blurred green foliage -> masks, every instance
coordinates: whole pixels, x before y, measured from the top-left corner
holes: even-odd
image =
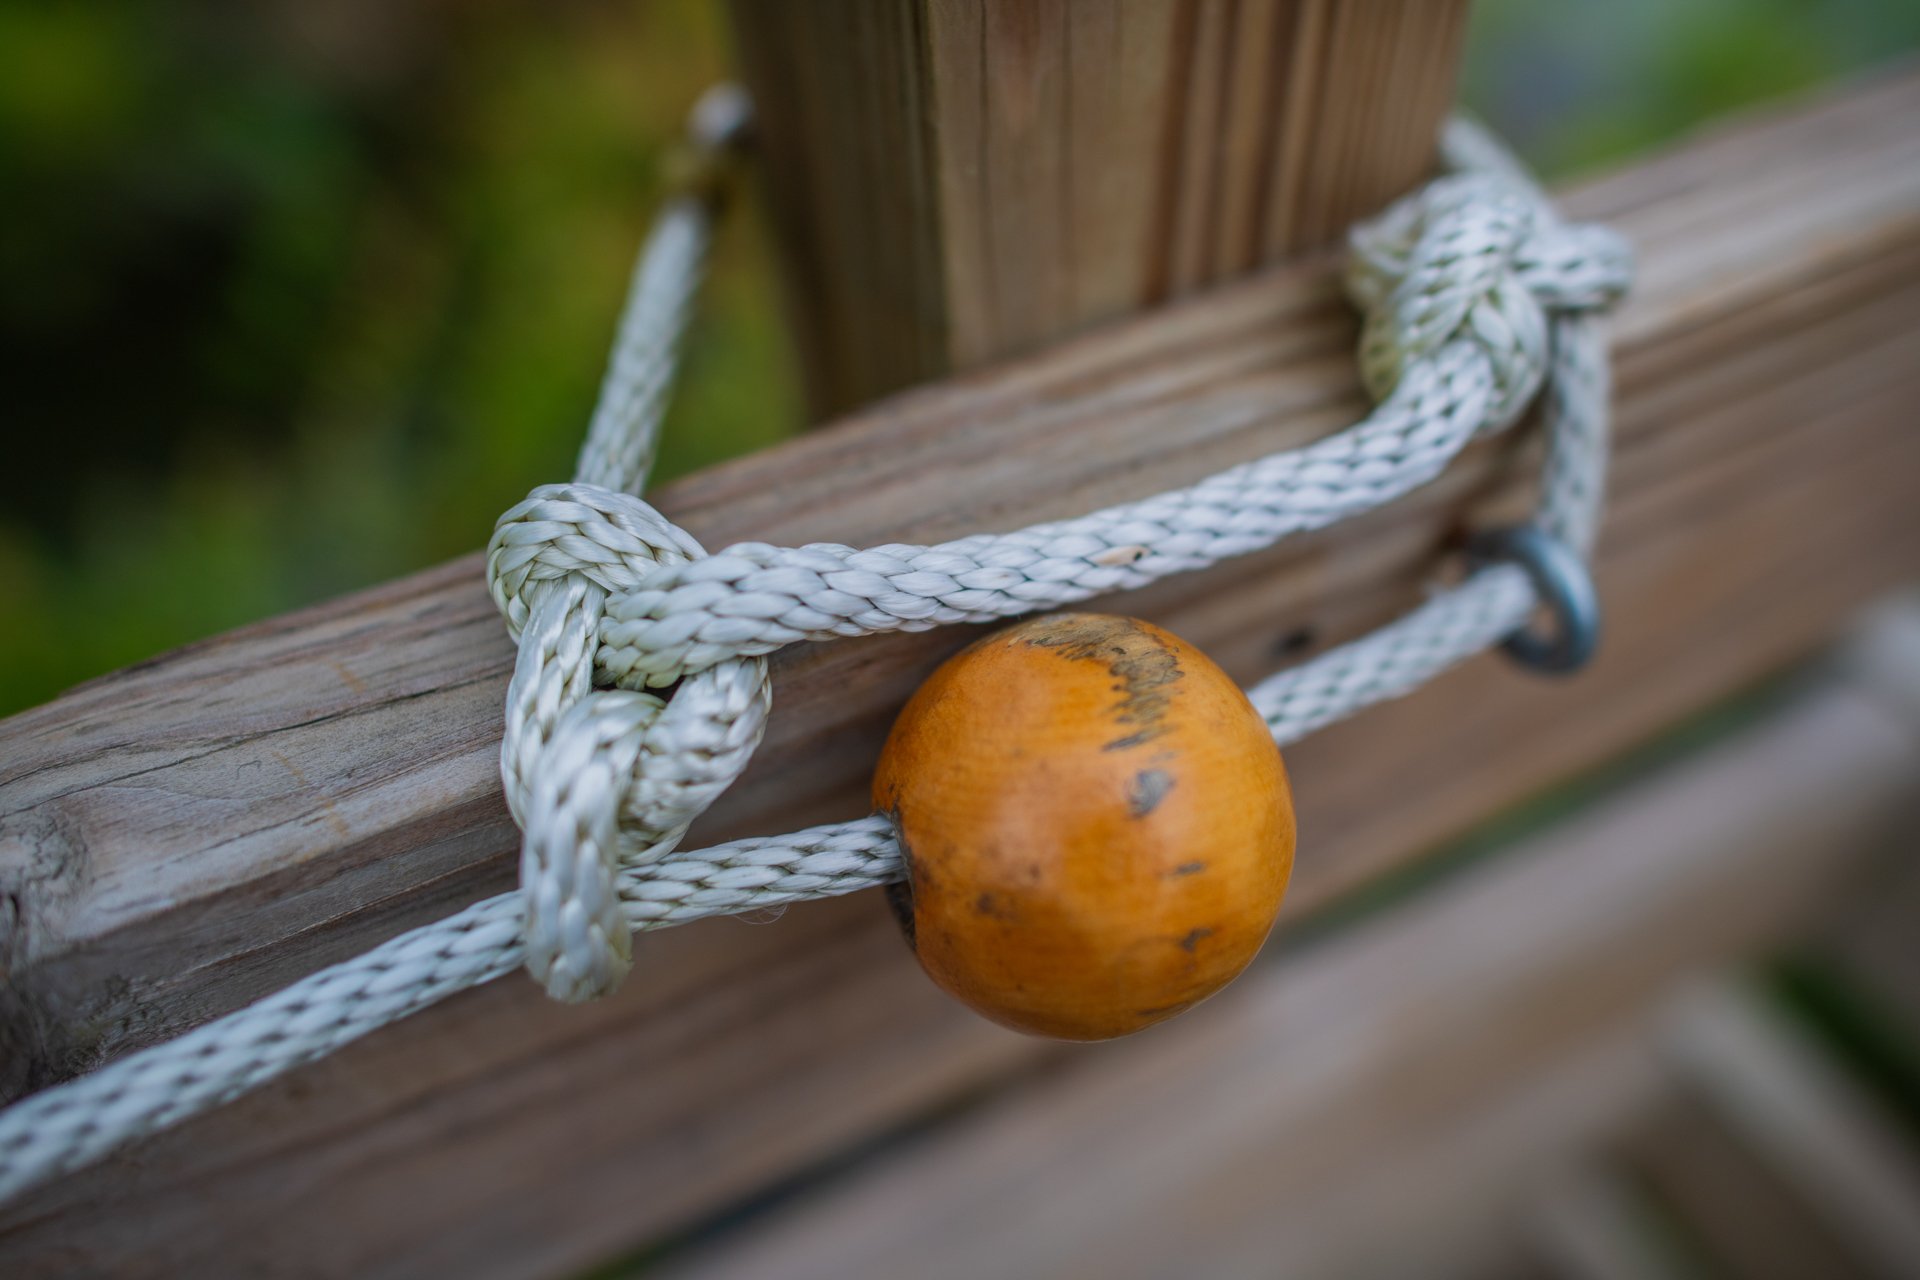
[[[6,499],[0,517],[0,712],[42,700],[67,684],[197,637],[433,562],[482,544],[496,514],[538,480],[568,473],[668,146],[689,103],[725,70],[724,43],[710,4],[164,4],[150,0],[112,5],[12,4],[0,9],[0,189],[7,193],[0,247],[0,382],[8,388]],[[766,443],[792,428],[799,407],[757,228],[744,219],[718,257],[661,470],[674,472]]]
[[[565,475],[588,412],[633,253],[658,194],[659,160],[698,91],[725,71],[725,41],[712,0],[421,3],[123,0],[110,6],[0,0],[0,385],[7,387],[0,572],[0,714],[44,699],[73,682],[196,637],[434,562],[481,544],[496,514],[537,481]],[[1467,72],[1467,97],[1552,173],[1615,157],[1729,108],[1792,91],[1920,42],[1920,5],[1862,0],[1618,0],[1607,5],[1481,0]],[[765,444],[794,428],[801,410],[760,226],[737,218],[718,252],[659,472],[665,476]]]
[[[1792,96],[1920,47],[1920,3],[1906,0],[1474,0],[1462,95],[1542,172],[1555,177],[1625,157],[1736,109]]]

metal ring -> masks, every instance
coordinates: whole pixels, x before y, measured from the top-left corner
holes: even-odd
[[[1554,621],[1548,635],[1527,626],[1507,637],[1502,649],[1520,665],[1538,673],[1567,675],[1587,665],[1596,650],[1600,632],[1600,605],[1588,565],[1563,542],[1532,524],[1487,529],[1471,537],[1467,553],[1480,563],[1506,562],[1522,569]]]

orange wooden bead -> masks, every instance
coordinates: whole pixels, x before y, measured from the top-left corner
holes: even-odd
[[[1066,1039],[1097,1040],[1128,1034],[1181,1012],[1220,989],[1249,963],[1270,931],[1292,868],[1296,829],[1284,767],[1265,724],[1236,684],[1197,649],[1146,622],[1106,615],[1057,614],[1030,620],[979,640],[935,671],[903,710],[884,749],[874,783],[875,806],[896,821],[908,874],[894,902],[920,963],[938,985],[980,1013],[1014,1029]]]

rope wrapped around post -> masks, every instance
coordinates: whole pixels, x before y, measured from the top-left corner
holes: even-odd
[[[1430,480],[1476,435],[1509,427],[1535,400],[1550,444],[1534,526],[1583,559],[1596,533],[1604,486],[1608,381],[1600,311],[1627,288],[1630,254],[1608,230],[1564,225],[1498,144],[1472,125],[1451,125],[1443,149],[1456,170],[1354,232],[1348,288],[1367,316],[1360,363],[1378,407],[1360,424],[1307,447],[1247,463],[1186,487],[1074,519],[928,546],[735,545],[712,555],[633,493],[644,481],[707,246],[721,160],[746,130],[745,99],[722,89],[695,110],[692,188],[666,206],[641,256],[602,393],[572,484],[542,486],[500,519],[488,551],[489,587],[520,647],[507,701],[501,772],[508,802],[523,830],[522,887],[410,932],[173,1040],[144,1049],[0,1111],[0,1201],[227,1100],[454,993],[526,965],[553,996],[579,1001],[614,988],[631,966],[631,932],[874,887],[901,875],[893,825],[880,815],[680,853],[686,827],[741,773],[760,740],[770,703],[765,656],[786,644],[1017,616],[1196,569],[1384,504]],[[1492,562],[1391,625],[1263,681],[1248,693],[1282,745],[1373,703],[1397,696],[1524,629],[1541,601],[1524,569]]]

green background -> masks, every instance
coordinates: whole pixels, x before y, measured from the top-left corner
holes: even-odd
[[[660,160],[692,98],[726,70],[726,36],[711,2],[292,3],[4,3],[0,12],[0,372],[6,460],[0,498],[0,714],[44,700],[71,683],[218,630],[432,563],[482,544],[496,515],[535,482],[564,475],[583,429],[633,252],[659,193]],[[1729,108],[1796,92],[1920,45],[1920,4],[1863,0],[1480,1],[1463,93],[1546,173],[1559,177],[1659,141]],[[772,442],[798,425],[799,403],[761,227],[752,216],[730,224],[719,249],[658,474],[666,476]]]

